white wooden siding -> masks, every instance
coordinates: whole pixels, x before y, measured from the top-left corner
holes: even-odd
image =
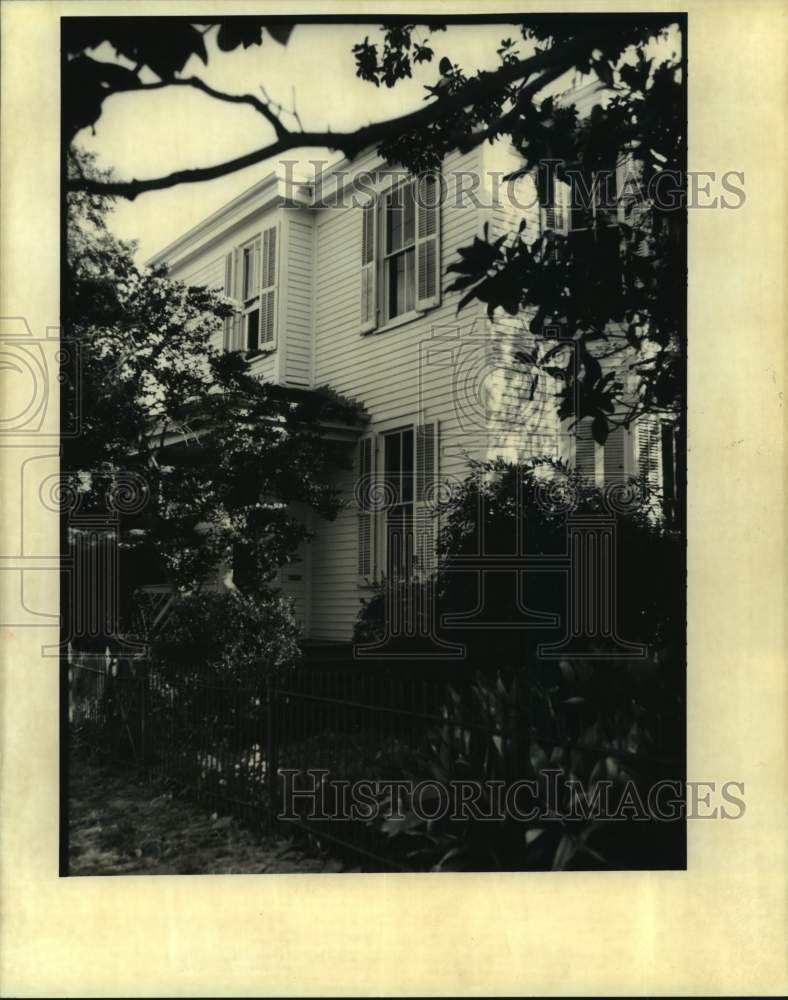
[[[200,259],[196,267],[192,270],[182,275],[172,273],[171,277],[176,277],[188,285],[197,286],[203,286],[213,290],[223,291],[224,287],[225,265],[225,255],[221,254],[205,261]],[[216,350],[221,350],[223,343],[223,329],[220,322],[217,326],[217,332],[211,337],[211,344]]]
[[[361,335],[360,288],[362,213],[361,207],[325,208],[317,214],[316,231],[315,348],[314,384],[326,384],[365,403],[371,418],[370,431],[399,422],[403,425],[438,419],[441,425],[439,470],[441,479],[465,478],[468,455],[482,457],[487,436],[463,420],[455,401],[460,388],[455,385],[457,357],[464,348],[471,348],[483,334],[482,312],[473,304],[457,314],[458,294],[445,292],[454,277],[446,274],[446,266],[456,257],[458,248],[470,243],[484,222],[479,209],[472,204],[454,206],[458,171],[479,171],[481,159],[476,151],[465,156],[450,156],[444,168],[448,181],[448,201],[442,208],[441,268],[443,293],[441,305],[410,321],[379,332]],[[312,636],[316,639],[349,640],[362,599],[370,593],[359,586],[357,571],[358,526],[353,496],[354,474],[349,472],[337,476],[336,484],[350,502],[334,522],[316,522],[316,539],[312,546]],[[437,349],[431,363],[426,361],[433,346]]]
[[[312,351],[312,325],[314,262],[314,242],[313,219],[308,213],[289,210],[286,214],[286,229],[287,235],[285,263],[283,268],[285,305],[284,310],[284,354],[285,358],[284,381],[292,385],[306,386],[311,383]]]

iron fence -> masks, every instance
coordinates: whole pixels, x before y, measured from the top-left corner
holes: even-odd
[[[141,768],[148,777],[176,782],[218,811],[232,812],[253,823],[296,828],[333,853],[362,858],[367,868],[417,868],[419,852],[407,838],[393,837],[379,820],[384,804],[371,816],[353,815],[342,796],[350,785],[362,781],[381,788],[401,780],[450,782],[457,777],[496,778],[506,783],[523,777],[537,753],[546,764],[587,779],[609,760],[650,781],[681,774],[678,760],[631,749],[626,738],[579,742],[567,714],[557,715],[500,681],[453,686],[444,679],[354,665],[296,669],[277,681],[210,679],[198,671],[174,673],[153,662],[97,656],[76,656],[69,668],[69,716],[75,738],[110,756]]]

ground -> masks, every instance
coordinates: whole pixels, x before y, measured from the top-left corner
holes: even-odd
[[[285,836],[266,834],[229,817],[213,813],[174,788],[143,781],[133,770],[102,761],[84,750],[71,754],[69,765],[69,874],[74,875],[186,874],[263,874],[338,872],[349,869],[337,860],[310,855]]]

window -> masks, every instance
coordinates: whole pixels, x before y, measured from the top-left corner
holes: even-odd
[[[611,163],[608,168],[591,171],[573,171],[571,178],[571,207],[569,225],[572,231],[591,229],[612,224],[617,221],[617,173],[615,163]]]
[[[358,448],[358,575],[363,580],[374,578],[378,571],[403,579],[432,573],[435,560],[435,516],[434,505],[438,458],[437,441],[438,423],[403,426],[377,435],[368,435],[360,440]]]
[[[383,259],[383,279],[382,284],[385,320],[390,320],[414,309],[415,299],[415,215],[414,180],[405,184],[396,186],[384,196],[383,207],[384,254]]]
[[[242,292],[244,345],[247,353],[256,353],[259,347],[259,335],[260,321],[259,306],[261,241],[259,237],[241,250],[242,267]]]
[[[272,226],[265,229],[262,234],[245,243],[227,255],[225,266],[225,295],[236,300],[239,307],[239,314],[225,323],[225,349],[238,350],[253,356],[265,349],[275,347],[276,321],[276,292],[278,276],[277,257],[277,226]]]
[[[361,242],[361,332],[369,332],[411,313],[433,307],[440,302],[440,206],[441,186],[437,177],[427,174],[394,185],[377,199],[363,207]]]
[[[413,427],[385,434],[384,439],[384,476],[386,503],[385,544],[387,570],[390,575],[404,580],[412,575],[414,552],[414,452]]]
[[[625,482],[632,475],[633,457],[633,443],[631,433],[621,426],[612,427],[603,446],[595,441],[591,428],[593,420],[590,416],[578,420],[571,433],[574,439],[574,466],[577,473],[590,484],[602,487]]]
[[[568,184],[558,179],[548,171],[544,180],[544,195],[541,214],[543,231],[548,230],[565,235],[568,229],[570,204],[570,189]]]
[[[542,228],[564,235],[570,232],[581,232],[631,221],[639,200],[638,169],[630,154],[624,153],[604,168],[586,170],[574,168],[566,172],[566,180],[560,180],[548,172],[542,181],[541,206]]]

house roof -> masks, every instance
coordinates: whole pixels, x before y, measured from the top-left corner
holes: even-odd
[[[312,186],[309,182],[294,174],[287,176],[275,169],[152,256],[146,263],[150,266],[188,256],[190,252],[204,246],[206,242],[221,235],[225,230],[248,216],[251,211],[260,211],[281,200],[291,198],[311,200]]]

